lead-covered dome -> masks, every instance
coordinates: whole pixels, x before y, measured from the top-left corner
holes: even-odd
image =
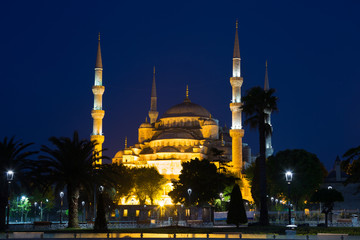
[[[163,115],[162,118],[173,117],[185,116],[194,117],[204,117],[209,118],[210,114],[208,110],[207,110],[203,107],[197,104],[193,103],[189,101],[183,101],[185,102],[176,105],[167,110]]]

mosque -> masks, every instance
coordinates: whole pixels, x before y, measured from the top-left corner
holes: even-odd
[[[154,67],[150,102],[149,119],[140,125],[138,129],[138,142],[132,146],[125,144],[125,148],[117,152],[111,162],[132,167],[154,166],[170,182],[167,186],[166,193],[171,190],[171,179],[178,179],[182,169],[181,164],[194,158],[203,159],[208,159],[213,162],[219,167],[222,163],[226,163],[228,170],[243,180],[242,194],[244,199],[252,201],[249,185],[244,177],[242,170],[255,159],[251,154],[251,149],[247,144],[242,142],[244,131],[242,127],[241,88],[243,81],[241,74],[241,63],[238,34],[238,23],[236,23],[236,29],[233,56],[233,68],[230,84],[232,88],[232,100],[230,104],[230,110],[232,114],[232,124],[231,129],[219,126],[219,120],[214,118],[208,110],[190,100],[188,86],[183,102],[175,105],[163,113],[160,118],[157,109],[157,97],[155,75],[155,67]],[[91,113],[93,120],[93,131],[90,139],[98,141],[97,151],[102,149],[104,138],[102,131],[102,120],[105,113],[102,107],[102,98],[105,88],[102,84],[102,63],[99,37],[97,56],[95,68],[95,83],[92,89],[94,96],[94,106]],[[272,155],[271,136],[267,136],[266,150],[268,155]],[[266,63],[265,84],[265,91],[269,88]],[[266,120],[270,125],[270,117]]]

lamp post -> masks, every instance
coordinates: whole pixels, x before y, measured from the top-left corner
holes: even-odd
[[[22,212],[21,217],[21,222],[24,222],[23,216],[24,214],[24,205],[26,201],[26,197],[24,196],[22,196],[21,199]]]
[[[163,213],[164,201],[162,198],[162,201],[161,199],[159,203],[160,207],[160,219],[159,219],[160,221],[163,217]]]
[[[82,201],[83,213],[83,220],[82,218],[83,222],[85,222],[85,214],[86,216],[85,209],[85,201]]]
[[[291,212],[290,197],[290,190],[291,182],[293,177],[293,173],[291,171],[287,171],[285,174],[285,177],[288,184],[288,199],[289,197],[288,204],[288,209],[289,213],[288,216],[289,214],[288,224],[291,225]]]
[[[63,202],[64,192],[60,192],[60,194],[59,194],[61,199],[60,214],[60,224],[62,224],[62,212]]]
[[[37,202],[34,202],[34,223],[36,220],[36,214]]]
[[[8,170],[6,174],[8,183],[8,196],[7,213],[7,227],[9,230],[9,226],[10,212],[10,201],[11,181],[12,181],[14,176],[14,172],[12,170]]]
[[[43,203],[41,200],[40,205],[40,221],[42,221],[43,217]]]
[[[220,198],[220,208],[222,211],[222,203],[224,199],[223,197],[223,193],[222,192],[219,194]]]
[[[189,197],[189,207],[191,204],[191,196],[192,190],[190,187],[188,190],[187,188],[187,192]]]
[[[47,221],[49,221],[49,212],[47,210]],[[46,205],[49,201],[48,199],[44,200],[46,201]]]

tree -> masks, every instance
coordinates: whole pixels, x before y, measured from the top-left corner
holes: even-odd
[[[259,157],[259,175],[260,197],[260,225],[268,225],[269,223],[268,211],[267,202],[267,193],[266,170],[266,159],[265,154],[266,148],[265,143],[266,139],[265,136],[271,132],[271,126],[266,123],[266,119],[271,112],[277,111],[277,97],[273,96],[275,89],[270,89],[266,91],[259,87],[254,87],[247,91],[245,96],[242,99],[243,104],[242,109],[246,117],[245,124],[250,126],[250,128],[257,129],[259,133],[260,156]]]
[[[0,141],[0,173],[2,174],[0,177],[0,232],[5,230],[5,217],[6,213],[5,211],[7,203],[9,191],[7,184],[6,173],[7,171],[11,170],[15,173],[14,176],[14,180],[11,185],[14,185],[18,183],[22,185],[27,183],[28,179],[24,177],[27,169],[29,168],[31,160],[28,158],[37,153],[36,151],[29,151],[26,149],[34,143],[25,144],[20,141],[16,141],[13,137],[9,139],[6,136],[3,141]]]
[[[344,201],[344,199],[341,193],[334,189],[330,188],[323,188],[313,193],[315,194],[311,196],[310,202],[319,203],[323,203],[323,208],[322,213],[326,214],[325,215],[325,225],[327,228],[328,224],[328,214],[333,210],[334,202],[340,202]]]
[[[235,178],[226,175],[218,172],[216,166],[212,163],[205,159],[200,161],[200,160],[196,158],[190,161],[182,163],[182,168],[180,176],[178,181],[173,181],[174,189],[168,194],[172,199],[174,203],[185,203],[188,205],[194,204],[199,205],[206,204],[212,201],[219,196],[219,192],[222,192],[226,185],[233,184],[235,180]],[[189,197],[187,190],[192,189],[191,195]]]
[[[325,168],[316,155],[301,149],[296,149],[292,150],[279,151],[275,156],[269,156],[267,163],[269,190],[270,195],[274,196],[278,195],[284,196],[292,202],[296,207],[301,207],[306,199],[308,202],[312,194],[319,187],[327,173]],[[289,171],[293,172],[293,179],[291,183],[291,192],[289,197],[288,189],[288,185],[285,179],[285,171]]]
[[[239,224],[243,224],[247,223],[247,218],[243,200],[239,185],[235,184],[231,193],[228,215],[227,216],[227,224],[235,224],[238,229],[239,225]]]
[[[341,164],[342,169],[349,175],[344,184],[346,185],[350,183],[360,183],[360,146],[354,148],[352,148],[347,151],[342,157],[346,158]],[[360,185],[359,185],[356,193],[360,192]]]
[[[101,167],[103,174],[112,180],[107,182],[109,184],[105,183],[103,184],[109,196],[113,201],[113,202],[117,204],[121,198],[130,194],[132,189],[136,186],[135,185],[134,175],[132,171],[129,167],[125,166],[122,164],[103,164]]]
[[[147,198],[149,198],[151,202],[152,206],[154,203],[154,201],[158,195],[160,195],[162,191],[162,186],[166,183],[166,179],[160,174],[159,173],[155,167],[142,167],[140,168],[134,168],[132,169],[134,181],[134,193],[137,197],[140,203],[140,205],[144,205],[146,201]]]
[[[37,165],[38,169],[37,172],[40,173],[39,177],[45,185],[49,187],[55,184],[55,194],[57,194],[66,187],[67,191],[67,198],[69,206],[69,217],[68,228],[75,228],[79,227],[78,218],[78,202],[80,190],[82,188],[86,190],[86,192],[91,192],[95,184],[99,182],[104,182],[105,176],[101,174],[101,166],[95,165],[95,162],[105,157],[99,157],[97,153],[94,152],[94,148],[97,143],[94,141],[84,140],[80,140],[77,132],[75,131],[72,139],[67,137],[59,137],[61,138],[52,137],[48,140],[54,145],[54,149],[53,149],[44,145],[40,148],[44,155],[39,156],[39,160]]]

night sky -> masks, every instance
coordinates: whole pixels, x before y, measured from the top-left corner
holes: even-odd
[[[2,90],[0,95],[2,110],[0,121],[2,128],[0,137],[13,136],[26,142],[34,142],[37,149],[43,144],[49,144],[48,137],[72,136],[73,130],[78,130],[82,138],[89,138],[92,131],[92,119],[90,113],[93,106],[93,96],[91,88],[94,83],[94,68],[96,57],[98,31],[101,32],[102,59],[104,68],[103,81],[105,88],[103,103],[105,114],[103,125],[105,137],[104,147],[109,149],[103,154],[113,157],[116,152],[124,147],[124,140],[127,135],[129,145],[136,143],[138,126],[144,122],[150,107],[150,97],[152,78],[152,67],[156,66],[158,109],[160,116],[170,107],[183,101],[187,83],[189,87],[191,101],[208,109],[213,117],[220,120],[220,125],[231,126],[231,113],[229,109],[231,90],[229,79],[232,72],[232,58],[235,30],[235,20],[239,19],[239,34],[242,74],[244,78],[242,93],[253,86],[263,86],[264,81],[265,61],[268,60],[270,87],[277,89],[279,112],[272,115],[273,131],[273,145],[275,152],[287,149],[301,148],[316,154],[329,170],[337,155],[341,155],[348,149],[359,145],[360,127],[359,95],[360,83],[360,1],[285,1],[17,1],[4,1],[0,11],[1,37],[1,74]],[[258,153],[258,132],[245,127],[244,141],[250,145],[254,153]]]

